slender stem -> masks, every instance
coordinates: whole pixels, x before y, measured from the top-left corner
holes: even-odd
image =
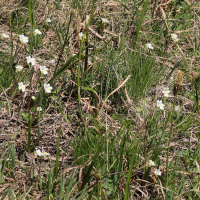
[[[28,153],[30,153],[31,149],[31,116],[30,118],[31,114],[30,109],[29,111],[29,116],[28,129],[28,146],[27,144]]]
[[[80,46],[79,56],[78,65],[78,100],[79,110],[81,113],[81,101],[80,98],[81,100],[80,90],[81,82],[80,78],[81,66],[80,67],[81,56],[83,44],[84,37],[83,35],[83,39],[79,42],[81,43]]]
[[[169,164],[169,154],[171,139],[172,133],[173,119],[173,115],[176,102],[179,89],[180,89],[180,86],[178,86],[177,91],[175,95],[174,102],[172,109],[171,116],[171,123],[169,137],[167,147],[167,156],[166,171],[166,189],[168,186],[168,178]]]

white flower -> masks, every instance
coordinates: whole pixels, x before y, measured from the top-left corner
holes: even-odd
[[[160,176],[161,176],[161,172],[160,169],[157,169],[154,171],[155,175]]]
[[[164,110],[164,106],[165,106],[162,102],[162,100],[157,100],[157,106],[160,107],[161,110]]]
[[[103,18],[101,18],[103,24],[108,23],[110,22],[106,19],[104,18]]]
[[[153,50],[153,47],[151,43],[147,43],[146,46],[147,48]]]
[[[80,33],[79,34],[79,39],[82,40],[82,39],[84,35],[82,32]],[[86,37],[87,36],[84,37],[85,39]]]
[[[18,83],[19,90],[22,90],[23,93],[25,90],[25,84],[24,86],[23,82],[19,82],[21,83]]]
[[[155,162],[151,160],[149,160],[148,164],[150,167],[155,166]]]
[[[52,88],[53,89],[50,85],[51,84],[44,84],[44,88],[46,93],[51,93]]]
[[[29,64],[31,63],[31,66],[34,66],[35,64],[35,59],[30,57],[31,56],[26,57],[28,65]]]
[[[0,35],[1,38],[9,38],[9,35],[8,35],[4,33]]]
[[[42,33],[37,29],[35,29],[33,33],[35,37],[37,35],[41,35]]]
[[[177,42],[181,39],[179,38],[177,38],[179,37],[175,34],[171,34],[171,38],[176,42]]]
[[[34,150],[34,155],[37,159],[37,157],[41,157],[46,158],[44,157],[51,155],[49,153],[42,151],[41,151],[38,149],[37,148],[35,152]]]
[[[170,93],[170,91],[168,87],[164,87],[163,91],[162,92],[166,98],[167,96],[168,98],[168,94]]]
[[[37,111],[39,112],[42,111],[42,107],[37,107]]]
[[[48,17],[46,20],[47,23],[50,23],[51,21],[50,17],[49,19]]]
[[[157,106],[159,107],[160,104],[162,104],[162,100],[157,100]]]
[[[40,71],[44,74],[48,74],[47,70],[49,69],[45,66],[40,66]]]
[[[38,149],[37,148],[35,152],[34,150],[34,155],[37,159],[38,155],[40,157],[43,155],[41,151]]]
[[[19,35],[19,39],[22,44],[28,43],[28,37],[26,37],[23,35]]]
[[[76,56],[76,54],[72,54],[72,56]]]
[[[163,110],[164,110],[164,106],[165,106],[163,103],[159,105],[160,109]]]
[[[16,65],[15,67],[17,72],[18,72],[22,71],[23,67],[20,65]]]
[[[36,98],[35,96],[30,97],[33,99],[31,100],[34,100],[35,102]]]

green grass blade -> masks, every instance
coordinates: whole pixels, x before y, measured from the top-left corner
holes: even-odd
[[[137,144],[138,146],[137,142],[134,148],[133,153],[129,167],[128,175],[126,184],[125,189],[125,193],[124,200],[128,200],[129,190],[131,177],[132,175],[132,170],[136,155],[137,149]]]
[[[141,16],[137,25],[137,29],[135,41],[135,46],[136,48],[136,43],[138,39],[140,28],[141,30],[141,25],[144,17],[147,5],[147,0],[146,0],[143,6],[142,12]]]
[[[99,147],[96,152],[94,156],[92,158],[92,162],[89,167],[86,173],[85,178],[81,186],[81,190],[83,190],[85,186],[88,182],[90,178],[90,174],[93,168],[94,164],[98,158],[100,151],[101,153],[102,146],[99,146]]]

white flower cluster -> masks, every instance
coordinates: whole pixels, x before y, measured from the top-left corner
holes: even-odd
[[[164,87],[162,92],[164,96],[164,97],[168,97],[170,92],[170,91],[168,87]],[[165,106],[162,102],[162,100],[157,100],[157,107],[158,107],[162,110],[164,110],[164,106]]]
[[[177,42],[181,39],[179,38],[178,38],[177,34],[171,34],[171,37],[174,42]]]
[[[24,82],[19,82],[21,83],[18,83],[19,90],[22,90],[22,92],[25,92],[25,88],[26,86],[22,83]]]
[[[34,150],[34,155],[36,158],[41,157],[42,158],[46,158],[44,157],[51,155],[49,153],[42,151],[42,152],[38,149],[37,148],[35,152]]]
[[[23,35],[19,35],[19,39],[22,44],[24,44],[28,43],[28,37],[27,37]],[[41,35],[42,33],[37,29],[36,28],[33,32],[33,33],[36,37],[36,35]],[[4,35],[4,37],[5,37],[5,36]],[[9,37],[9,36],[8,35],[8,37]]]
[[[104,18],[103,18],[101,18],[103,24],[108,23],[110,22],[106,19]]]

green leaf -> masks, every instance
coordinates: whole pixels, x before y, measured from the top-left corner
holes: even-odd
[[[28,124],[29,121],[29,113],[22,113],[21,116],[25,119]],[[32,114],[30,117],[31,121],[32,119]]]

